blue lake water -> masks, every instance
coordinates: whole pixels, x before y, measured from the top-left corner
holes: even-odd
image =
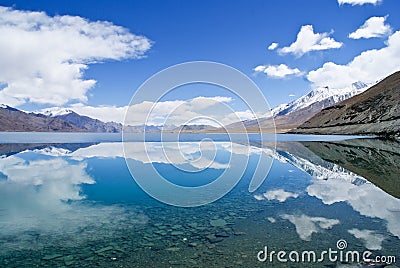
[[[0,143],[4,144],[11,143],[74,143],[97,142],[122,142],[122,135],[119,133],[57,133],[35,132],[0,132]],[[360,138],[360,136],[344,135],[319,135],[285,134],[263,134],[265,135],[255,134],[192,134],[186,133],[178,136],[180,141],[199,141],[205,138],[209,138],[215,141],[243,141],[247,140],[258,141],[262,140],[267,141],[272,141],[276,140],[283,141],[328,141],[349,139],[356,138]],[[139,133],[127,133],[124,140],[133,142],[142,141],[156,142],[161,141],[161,133],[146,133],[146,135]],[[177,137],[177,134],[167,133],[162,135],[165,141],[175,141]]]
[[[270,138],[261,139],[255,135],[246,144],[241,137],[232,143],[219,134],[211,135],[184,135],[177,141],[162,142],[155,136],[146,138],[146,143],[133,139],[129,140],[129,150],[126,161],[120,135],[76,134],[61,135],[35,133],[31,135],[2,133],[0,141],[0,267],[270,267],[340,267],[340,261],[323,260],[319,263],[296,262],[282,263],[275,258],[273,262],[260,262],[256,255],[267,246],[270,251],[300,251],[312,250],[318,253],[331,248],[337,250],[337,240],[345,240],[348,246],[342,250],[371,251],[374,256],[392,256],[400,259],[400,202],[399,197],[400,151],[398,142],[340,136],[278,135],[276,147]],[[152,167],[169,182],[184,187],[198,187],[210,184],[225,172],[231,171],[230,176],[240,179],[230,192],[214,202],[196,207],[175,207],[158,201],[143,191],[131,176],[127,164],[141,177]],[[261,154],[272,163],[270,172],[254,192],[248,191]],[[208,138],[215,140],[203,147],[199,141]],[[245,170],[236,169],[246,161]],[[166,196],[175,196],[175,192],[168,192]]]

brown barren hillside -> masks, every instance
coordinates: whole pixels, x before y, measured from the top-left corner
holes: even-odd
[[[5,132],[14,132],[24,131],[28,132],[32,131],[37,132],[80,132],[85,131],[63,120],[49,117],[30,114],[24,112],[10,107],[5,108],[0,108],[0,131]]]
[[[360,134],[390,136],[399,136],[400,128],[400,72],[396,72],[361,94],[355,96],[340,103],[323,110],[291,132],[298,133],[323,134]]]

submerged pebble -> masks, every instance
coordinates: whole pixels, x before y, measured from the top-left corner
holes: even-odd
[[[43,260],[51,260],[62,257],[64,255],[58,254],[53,254],[49,255],[45,255],[42,259]]]
[[[177,236],[185,234],[181,231],[172,231],[171,234],[173,236]]]
[[[180,250],[180,248],[178,247],[170,247],[164,250],[171,252],[176,252]]]
[[[227,222],[223,219],[212,219],[214,220],[210,220],[210,222],[211,226],[216,227],[223,227],[227,225]]]

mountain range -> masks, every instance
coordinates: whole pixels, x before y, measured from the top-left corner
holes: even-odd
[[[40,114],[27,113],[17,109],[11,107],[6,105],[0,105],[0,131],[24,131],[53,132],[83,132],[84,130],[73,124],[58,118],[51,117]]]
[[[0,105],[0,131],[7,132],[11,132],[13,131],[18,132],[22,131],[29,132],[105,132],[117,133],[122,131],[122,124],[114,122],[107,122],[105,123],[99,120],[80,115],[71,110],[65,109],[53,109],[42,113],[36,112],[28,113],[6,105]]]
[[[225,128],[230,132],[240,131],[243,125],[248,132],[257,132],[261,127],[265,133],[276,131],[280,133],[293,132],[298,133],[341,134],[370,134],[398,136],[400,106],[399,101],[400,71],[374,84],[369,84],[359,81],[354,83],[343,89],[333,89],[328,86],[314,89],[307,94],[289,103],[282,104],[271,110],[272,116],[228,124]],[[224,128],[217,128],[205,125],[159,126],[124,126],[120,123],[112,122],[105,122],[86,116],[80,115],[72,110],[63,108],[51,108],[36,112],[29,113],[4,105],[0,105],[0,131],[21,131],[96,132],[109,132],[116,133],[124,131],[129,132],[157,132],[162,131],[177,132],[225,132]]]
[[[43,115],[49,117],[62,120],[76,126],[84,131],[91,132],[100,132],[117,133],[122,131],[122,124],[114,122],[103,122],[97,119],[94,119],[87,116],[80,115],[72,110],[68,109],[56,109],[52,108],[54,109],[45,110],[41,113],[36,113],[37,116]]]
[[[334,105],[324,109],[302,124],[292,132],[296,133],[319,134],[352,134],[390,136],[400,137],[400,71],[389,76],[367,90],[353,97]]]
[[[120,123],[114,122],[103,122],[103,121],[79,114],[70,109],[54,107],[40,111],[36,111],[31,113],[22,111],[12,107],[2,104],[0,106],[0,132],[85,132],[114,133],[119,133],[123,130],[126,132],[136,133],[141,132],[159,132],[162,130],[170,132],[197,132],[205,131],[208,129],[215,129],[214,127],[206,125],[195,125],[169,126],[137,125],[133,126],[129,125],[124,126]]]
[[[367,84],[363,82],[358,81],[343,89],[332,89],[327,86],[325,87],[320,87],[312,90],[308,93],[289,103],[282,104],[272,109],[271,112],[276,126],[271,125],[271,118],[261,118],[252,120],[248,120],[231,124],[225,127],[231,130],[238,129],[240,124],[243,124],[249,132],[257,131],[260,126],[264,131],[269,132],[275,129],[279,133],[284,133],[299,126],[306,121],[325,108],[329,107],[361,93],[365,91],[371,84]]]

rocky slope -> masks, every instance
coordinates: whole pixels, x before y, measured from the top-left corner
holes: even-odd
[[[360,134],[371,135],[394,136],[399,136],[400,128],[400,72],[396,72],[370,88],[364,92],[340,103],[327,108],[317,114],[291,132],[298,133],[325,134]]]
[[[349,98],[365,91],[370,85],[362,82],[358,81],[343,89],[332,89],[327,86],[314,89],[308,93],[289,103],[285,103],[278,106],[271,110],[271,113],[274,119],[275,127],[271,125],[271,118],[261,118],[257,120],[248,120],[243,122],[243,123],[247,130],[251,132],[258,131],[258,123],[265,132],[274,132],[276,127],[277,133],[284,133],[297,127],[312,117],[323,109],[329,107]],[[240,122],[226,126],[227,128],[234,131]]]
[[[123,127],[122,123],[110,122],[105,122],[86,116],[81,115],[69,109],[56,107],[30,113],[22,111],[12,107],[0,103],[0,132],[88,132],[111,133],[118,133],[122,132],[122,129],[127,132],[159,132],[162,128],[155,126],[130,126],[130,125]],[[177,128],[173,125],[173,129]]]
[[[206,132],[214,130],[218,128],[208,125],[204,125],[182,125],[172,130],[172,132],[181,132],[185,133],[200,132]]]
[[[317,106],[321,110],[326,107],[328,107],[347,99],[360,93],[366,90],[370,85],[359,81],[352,84],[345,88],[339,89],[333,89],[328,86],[314,89],[305,95],[291,102],[286,104],[282,104],[275,108],[271,110],[274,117],[287,115],[298,111],[311,106],[314,106],[315,111]]]
[[[0,105],[0,131],[5,132],[19,131],[23,131],[50,132],[80,132],[85,131],[80,128],[70,123],[60,119],[45,116],[41,116],[33,114],[29,114],[14,108],[4,105]]]
[[[116,133],[121,132],[122,128],[122,124],[114,122],[103,122],[97,119],[95,119],[85,116],[80,115],[72,111],[68,113],[54,115],[53,118],[60,119],[70,123],[76,126],[89,132],[101,132]]]

